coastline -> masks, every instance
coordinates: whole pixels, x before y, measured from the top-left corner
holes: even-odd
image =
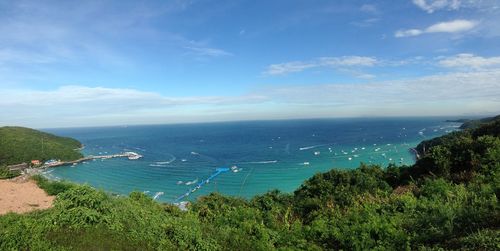
[[[333,169],[343,169],[347,170],[358,167],[361,162],[367,164],[378,164],[382,166],[382,168],[386,168],[388,163],[373,163],[366,161],[371,156],[379,156],[380,154],[384,154],[383,150],[378,152],[374,149],[381,147],[391,148],[397,145],[385,142],[381,142],[377,145],[367,146],[365,154],[359,154],[361,155],[360,159],[353,159],[353,161],[346,162],[345,158],[352,155],[333,156],[323,159],[320,165],[315,166],[315,172],[324,172]],[[117,157],[130,157],[126,154],[118,154],[114,155],[104,155],[99,156],[89,155],[74,161],[61,162],[52,166],[45,166],[42,168],[30,169],[26,170],[25,178],[35,174],[41,174],[46,178],[50,180],[58,181],[62,180],[57,177],[54,178],[53,176],[44,174],[50,167],[58,167],[82,162],[86,160],[99,159],[103,159],[101,160]],[[407,153],[409,157],[410,153],[413,158],[412,162],[398,163],[397,164],[396,159],[391,163],[398,165],[412,165],[418,160],[419,156],[416,146],[420,143],[431,138],[426,138],[416,141],[402,143],[398,145],[399,149],[399,155],[403,154],[403,148]],[[103,189],[110,194],[121,195],[127,196],[129,192],[124,193],[124,192],[97,186],[90,184],[93,187],[97,189]],[[299,186],[290,186],[286,188],[271,188],[266,190],[278,189],[288,193],[298,189]],[[208,191],[202,191],[187,200],[193,200],[200,196],[206,195]],[[295,182],[301,184],[312,176],[312,174],[303,176],[300,181]],[[164,203],[174,203],[171,201],[167,201],[163,198],[159,198],[157,202]],[[260,191],[251,194],[250,196],[242,196],[248,198],[264,193]],[[83,184],[81,182],[65,179],[61,179],[77,184]],[[45,198],[46,194],[40,194],[40,198]],[[356,167],[341,165],[347,163]],[[234,194],[228,193],[223,193],[230,196],[235,196]],[[32,182],[34,186],[41,190],[36,184]],[[390,156],[389,154],[385,161],[388,161]],[[334,159],[334,163],[330,162]],[[310,167],[302,167],[306,169]],[[325,145],[326,148],[329,145]],[[350,146],[354,148],[354,145]],[[257,191],[258,189],[253,189]]]

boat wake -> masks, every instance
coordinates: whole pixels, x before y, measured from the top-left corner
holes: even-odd
[[[160,197],[160,196],[164,194],[164,192],[159,192],[155,193],[155,194],[153,198],[153,200],[155,200]]]
[[[269,160],[265,161],[259,161],[247,162],[243,162],[237,164],[269,164],[276,163],[279,161],[277,160]]]
[[[176,159],[176,157],[175,156],[170,154],[173,157],[169,160],[165,161],[158,161],[154,163],[149,165],[149,166],[160,167],[166,167],[166,165],[173,163]]]
[[[168,167],[166,165],[158,164],[149,164],[149,166],[154,167]]]
[[[315,145],[311,146],[301,147],[299,149],[300,151],[312,149],[323,146],[328,145],[326,144],[322,144],[318,145]]]

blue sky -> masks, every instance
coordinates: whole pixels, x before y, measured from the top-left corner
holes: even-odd
[[[52,127],[201,122],[241,120],[331,117],[386,116],[484,115],[500,113],[500,0],[318,1],[314,0],[252,1],[175,0],[171,1],[0,1],[0,125],[19,125],[37,127]]]

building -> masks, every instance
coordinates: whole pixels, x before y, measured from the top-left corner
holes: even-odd
[[[56,166],[60,164],[61,164],[60,160],[56,160],[52,159],[45,162],[46,167],[47,166]]]
[[[31,165],[34,166],[39,166],[41,163],[41,161],[39,160],[31,160]]]

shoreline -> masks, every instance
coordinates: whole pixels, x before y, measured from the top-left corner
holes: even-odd
[[[61,179],[54,177],[49,177],[43,173],[49,169],[47,168],[65,166],[83,162],[87,160],[98,159],[106,159],[122,157],[128,157],[138,155],[135,153],[129,152],[112,155],[101,155],[96,156],[92,155],[86,156],[77,160],[60,162],[54,165],[44,166],[37,168],[30,168],[25,170],[24,174],[13,179],[7,180],[2,180],[5,182],[10,182],[16,184],[19,182],[13,180],[19,180],[24,179],[23,183],[31,183],[27,186],[35,186],[35,190],[39,190],[43,192],[42,194],[36,194],[42,199],[49,197],[37,184],[29,178],[34,175],[39,174],[48,179],[54,181],[60,181]],[[420,157],[416,147],[418,144],[429,139],[422,139],[418,141],[400,144],[408,146],[407,150],[413,157],[412,165],[414,164]],[[44,204],[41,206],[34,206],[30,207],[29,205],[37,205],[40,203],[25,203],[23,207],[14,212],[28,212],[32,210],[50,208],[53,197],[48,205]],[[119,192],[108,189],[100,188],[112,195],[127,196],[128,193]],[[333,165],[328,169],[350,169],[350,167]],[[165,201],[159,198],[158,203],[166,203],[176,205],[175,201]],[[301,184],[310,177],[302,177]],[[385,165],[381,163],[382,168],[387,168],[387,162]],[[69,180],[69,182],[77,184],[82,184],[77,182]],[[198,196],[191,198],[187,201],[195,200]],[[399,166],[407,164],[400,164],[394,163]],[[323,172],[326,170],[318,170],[318,172]],[[324,159],[325,163],[329,160],[328,159]],[[296,186],[292,191],[298,188]],[[29,188],[33,191],[33,187]],[[284,190],[280,189],[285,192],[289,192]],[[0,210],[0,215],[3,213]],[[366,164],[369,163],[361,161]],[[13,203],[17,206],[20,205]],[[385,145],[384,143],[379,145]],[[377,162],[372,164],[378,164]],[[16,185],[10,184],[12,186]],[[97,189],[94,185],[93,187]],[[255,194],[251,196],[258,195]]]

